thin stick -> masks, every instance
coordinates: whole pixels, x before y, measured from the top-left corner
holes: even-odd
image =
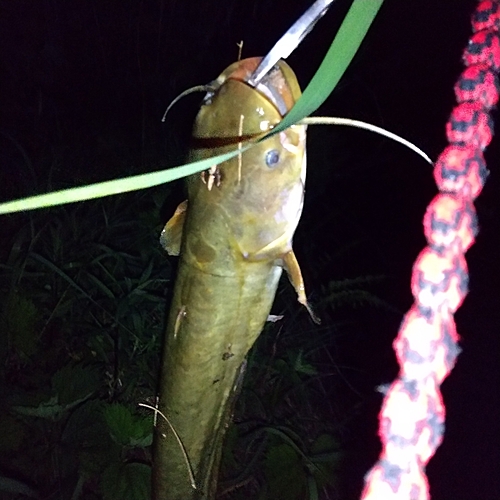
[[[241,60],[243,44],[244,43],[242,39],[239,43],[236,43],[236,44],[239,48],[238,53],[238,57],[237,61],[239,61]]]
[[[155,417],[157,413],[158,414],[163,417],[172,431],[180,447],[184,457],[187,466],[190,483],[193,489],[197,490],[198,489],[196,485],[193,470],[186,450],[184,446],[180,437],[166,416],[159,409],[152,406],[148,404],[143,403],[139,403],[138,405],[152,410],[155,412]]]
[[[382,128],[362,121],[345,118],[335,117],[308,117],[301,120],[300,124],[308,124],[315,125],[320,124],[346,125],[371,131],[389,138],[407,147],[417,153],[431,165],[433,165],[433,163],[429,156],[419,148],[409,141],[397,135]]]
[[[241,181],[242,159],[242,156],[241,151],[238,155],[238,185]],[[244,115],[240,115],[239,128],[238,133],[240,138],[242,137],[243,133],[243,127]],[[241,150],[242,148],[242,144],[241,139],[238,143],[238,150],[242,151]]]

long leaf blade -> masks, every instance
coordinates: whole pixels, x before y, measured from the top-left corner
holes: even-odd
[[[355,0],[352,5],[320,66],[303,93],[301,97],[287,115],[273,131],[274,132],[283,130],[296,123],[317,110],[331,94],[353,59],[384,0]]]
[[[287,115],[273,131],[261,138],[259,142],[285,129],[301,120],[317,109],[327,98],[333,90],[349,65],[363,40],[383,1],[384,0],[354,0],[352,5],[343,22],[322,63],[301,97]],[[0,215],[104,197],[108,196],[152,187],[173,181],[196,173],[228,160],[252,147],[255,142],[249,142],[242,147],[228,153],[203,160],[155,172],[137,175],[49,193],[6,202],[0,204]]]

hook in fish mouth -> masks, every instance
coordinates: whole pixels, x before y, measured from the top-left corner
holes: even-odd
[[[262,79],[268,74],[280,59],[286,59],[298,46],[314,27],[318,20],[327,12],[334,0],[316,0],[292,26],[287,31],[278,41],[261,61],[258,66],[247,79],[247,83],[253,87],[257,88]]]

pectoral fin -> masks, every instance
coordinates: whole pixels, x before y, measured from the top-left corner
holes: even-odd
[[[171,219],[167,222],[160,236],[160,245],[167,251],[169,255],[177,256],[180,252],[183,228],[188,206],[188,201],[186,200],[180,203]]]
[[[298,297],[298,301],[305,306],[313,321],[317,324],[321,324],[321,321],[317,315],[313,312],[307,300],[304,283],[300,267],[293,250],[291,250],[283,256],[284,269],[286,270],[290,280],[296,291]]]

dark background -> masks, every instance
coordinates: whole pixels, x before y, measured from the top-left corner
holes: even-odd
[[[175,107],[164,126],[159,121],[168,103],[185,88],[210,81],[237,58],[237,42],[244,40],[243,57],[263,55],[311,2],[275,0],[220,0],[216,3],[172,0],[114,1],[13,0],[0,2],[0,192],[2,200],[153,170],[181,163],[199,96],[189,97]],[[415,154],[397,144],[364,131],[327,127],[310,128],[308,147],[309,166],[306,204],[294,244],[314,300],[323,281],[382,274],[387,278],[378,293],[402,313],[412,304],[409,285],[412,262],[424,245],[421,222],[426,206],[436,193],[431,167]],[[444,126],[454,103],[453,86],[462,69],[461,55],[470,34],[470,16],[477,2],[466,0],[386,0],[354,62],[319,114],[365,120],[399,134],[418,145],[435,159],[445,145]],[[445,442],[427,467],[433,499],[491,500],[500,498],[500,424],[499,382],[500,268],[497,256],[499,245],[499,149],[495,139],[486,155],[491,174],[477,204],[481,234],[467,256],[470,273],[470,293],[456,316],[463,351],[453,372],[443,386],[447,415]],[[361,410],[349,419],[347,445],[352,453],[345,467],[346,495],[357,495],[363,476],[378,454],[376,413],[382,399],[374,389],[378,384],[390,382],[397,372],[391,345],[402,316],[370,310],[357,313],[360,324],[357,334],[338,340],[341,361],[352,368],[347,383],[368,395]],[[303,87],[309,82],[351,2],[340,0],[289,59]],[[176,184],[177,198],[182,199],[182,185]],[[177,200],[166,202],[171,210]]]

